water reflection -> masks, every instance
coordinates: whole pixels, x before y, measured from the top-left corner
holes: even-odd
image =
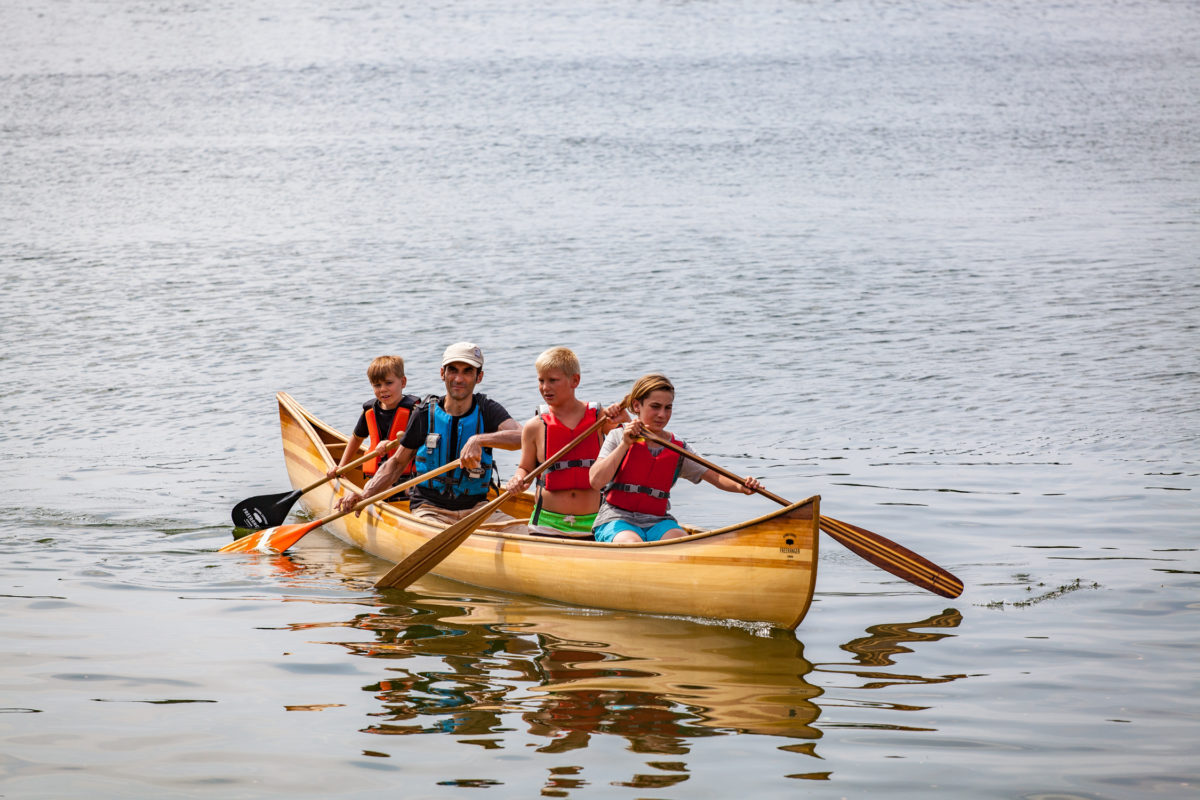
[[[913,651],[905,644],[921,642],[935,642],[953,635],[938,630],[958,627],[963,619],[959,611],[949,608],[940,613],[912,623],[887,623],[867,627],[868,636],[857,638],[839,646],[854,655],[854,664],[848,669],[838,669],[840,665],[832,663],[819,665],[819,672],[832,672],[855,675],[867,681],[859,688],[876,689],[898,684],[925,683],[929,684],[949,682],[966,676],[959,674],[936,676],[909,675],[861,668],[866,667],[885,667],[895,665],[895,656]],[[932,633],[921,630],[929,628],[935,629]],[[916,710],[905,706],[905,710]]]
[[[436,656],[439,668],[421,670],[402,665],[388,666],[389,678],[366,688],[376,694],[385,710],[367,731],[380,734],[443,733],[479,737],[511,730],[512,714],[518,714],[531,735],[548,740],[538,751],[561,752],[586,747],[594,734],[624,736],[635,753],[686,754],[688,739],[732,732],[747,732],[815,739],[821,734],[811,726],[820,709],[810,700],[821,692],[803,679],[812,668],[794,636],[777,630],[763,637],[750,630],[688,621],[612,613],[590,614],[571,609],[474,599],[453,606],[449,588],[425,581],[423,591],[446,591],[447,605],[391,606],[357,616],[345,625],[375,634],[372,641],[338,643],[357,655],[390,660]]]
[[[334,579],[361,593],[354,603],[371,609],[335,623],[295,624],[293,628],[342,627],[370,634],[355,641],[331,641],[355,655],[377,660],[386,675],[364,687],[380,705],[363,731],[374,735],[451,734],[464,745],[503,750],[506,737],[520,731],[533,738],[538,753],[560,753],[585,749],[600,736],[623,736],[630,751],[660,757],[649,763],[666,774],[634,775],[624,786],[659,789],[688,779],[684,760],[695,739],[744,732],[792,740],[780,749],[816,757],[822,689],[813,681],[816,673],[850,674],[862,678],[861,689],[877,689],[900,683],[935,683],[955,680],[962,675],[927,676],[889,672],[898,655],[912,652],[911,644],[939,642],[961,623],[962,616],[953,608],[917,621],[876,624],[840,647],[853,655],[853,662],[811,664],[794,633],[774,629],[555,606],[517,597],[504,597],[428,576],[410,592],[373,593],[369,588],[384,565],[354,550],[333,547],[275,564],[297,580]],[[563,797],[578,779],[564,773],[550,776],[544,794]],[[873,702],[875,708],[905,711],[920,708]],[[825,778],[826,773],[808,773],[794,777]]]

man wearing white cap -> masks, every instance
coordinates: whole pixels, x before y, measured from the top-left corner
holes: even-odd
[[[409,489],[410,507],[414,515],[444,524],[451,524],[485,503],[493,469],[492,448],[519,450],[521,445],[521,427],[499,403],[474,390],[483,378],[483,354],[478,346],[470,342],[459,342],[448,347],[443,354],[441,375],[447,393],[441,397],[431,396],[413,410],[396,455],[386,461],[360,494],[349,495],[339,503],[340,510],[352,507],[364,496],[369,496],[390,486],[414,459],[418,475],[432,470],[457,458],[462,458],[462,466]],[[524,523],[499,512],[484,523],[489,529]]]

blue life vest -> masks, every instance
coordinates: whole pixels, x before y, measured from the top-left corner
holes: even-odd
[[[452,417],[441,407],[440,398],[431,395],[425,402],[428,419],[426,440],[418,449],[415,457],[416,473],[421,474],[437,468],[457,458],[468,438],[485,432],[480,401],[486,397],[477,393],[471,412],[461,417]],[[480,467],[475,476],[460,467],[420,484],[421,489],[427,488],[439,494],[456,497],[465,496],[486,496],[494,467],[491,449],[486,447],[482,451]],[[429,446],[435,434],[437,444]]]

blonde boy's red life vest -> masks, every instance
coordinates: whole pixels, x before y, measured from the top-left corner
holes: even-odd
[[[589,437],[574,448],[563,458],[547,469],[543,479],[544,489],[551,491],[591,488],[589,473],[600,451],[601,442],[599,435]],[[568,428],[549,411],[540,414],[545,430],[545,454],[555,454],[577,437],[581,431],[593,424],[599,416],[599,404],[589,403],[582,419],[574,428]]]
[[[623,510],[661,516],[666,514],[670,490],[677,479],[682,465],[682,456],[667,448],[662,448],[657,455],[652,455],[645,442],[639,440],[632,444],[606,491],[605,500],[610,504]],[[685,444],[672,436],[672,442],[681,447]]]
[[[394,439],[403,433],[407,426],[412,406],[403,400],[400,405],[396,408],[388,434],[388,440]],[[369,449],[373,450],[382,443],[373,400],[364,405],[364,414],[370,437]],[[390,453],[379,457],[370,459],[362,465],[363,473],[369,477],[375,475],[380,465],[389,458]],[[403,474],[415,474],[415,464],[411,462]]]

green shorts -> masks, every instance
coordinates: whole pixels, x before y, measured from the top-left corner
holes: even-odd
[[[592,525],[597,515],[596,513],[584,515],[565,515],[541,509],[536,513],[536,519],[532,520],[529,524],[553,529],[575,538],[591,537]]]

